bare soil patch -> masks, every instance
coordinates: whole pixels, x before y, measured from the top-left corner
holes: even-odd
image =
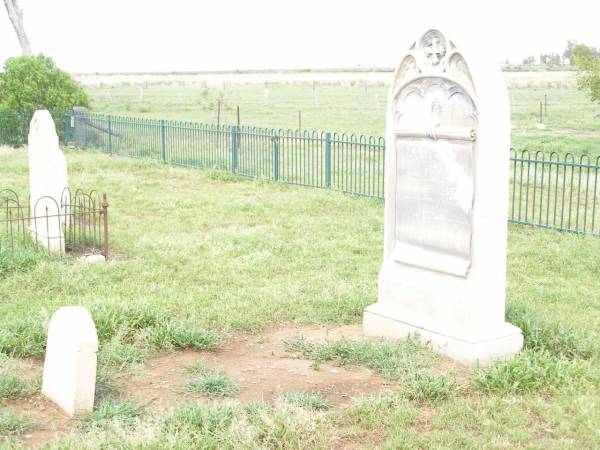
[[[209,370],[215,368],[240,386],[240,393],[234,398],[242,402],[255,401],[272,402],[288,392],[312,392],[324,395],[334,404],[341,405],[346,404],[356,397],[375,395],[388,390],[390,383],[382,377],[367,369],[324,364],[314,367],[313,362],[286,352],[284,342],[302,337],[308,340],[317,340],[347,338],[363,338],[360,326],[348,326],[332,329],[325,329],[321,327],[286,328],[276,328],[257,335],[238,336],[216,352],[186,351],[160,355],[146,361],[143,368],[132,374],[124,374],[116,379],[117,389],[124,397],[142,403],[152,402],[153,408],[166,409],[185,403],[199,403],[210,401],[205,396],[187,393],[185,384],[193,378],[191,370],[194,365],[200,363]]]
[[[271,403],[289,392],[309,392],[322,394],[334,405],[341,407],[350,403],[352,399],[375,396],[392,391],[397,387],[397,382],[387,380],[370,370],[358,367],[341,367],[324,363],[315,368],[312,361],[286,351],[285,341],[301,338],[311,341],[319,341],[341,339],[365,339],[360,325],[325,328],[321,326],[301,326],[285,324],[267,330],[259,334],[235,335],[222,347],[216,351],[196,351],[190,350],[160,354],[146,359],[145,363],[131,371],[120,373],[113,378],[115,390],[111,394],[130,401],[139,407],[149,406],[158,414],[184,404],[237,401],[243,402],[260,401]],[[71,420],[53,404],[40,395],[36,395],[9,402],[5,408],[20,416],[29,417],[39,424],[38,428],[30,430],[20,436],[26,446],[35,447],[63,436],[75,429],[76,421]],[[195,377],[191,370],[198,362],[208,369],[216,368],[240,386],[240,393],[233,398],[215,400],[202,395],[189,393],[186,388],[187,383]],[[435,370],[442,372],[451,371],[466,374],[468,370],[448,360],[442,360]],[[40,361],[31,361],[29,365],[31,372],[28,376],[41,377],[42,365]]]

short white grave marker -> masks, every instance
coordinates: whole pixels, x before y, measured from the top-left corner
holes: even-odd
[[[51,319],[48,332],[48,338],[43,375],[42,393],[57,404],[64,411],[71,416],[88,413],[93,410],[95,391],[97,360],[98,340],[95,326],[91,316],[86,308],[79,306],[69,306],[58,309]]]

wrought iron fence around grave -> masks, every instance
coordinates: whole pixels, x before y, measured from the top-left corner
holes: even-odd
[[[36,241],[50,253],[52,249],[61,249],[55,253],[70,252],[82,254],[101,254],[107,259],[109,254],[108,235],[108,206],[106,194],[100,195],[94,191],[88,193],[78,190],[73,194],[67,187],[59,200],[47,196],[36,200],[34,205],[22,201],[17,193],[10,189],[0,190],[0,251],[8,252],[16,251],[23,245]],[[40,228],[58,230],[58,233],[41,233]]]
[[[385,139],[380,137],[338,133],[275,129],[241,126],[217,125],[107,115],[71,111],[54,115],[62,142],[83,149],[96,150],[109,154],[154,160],[167,164],[193,168],[222,170],[246,177],[270,179],[274,181],[333,190],[380,199],[384,198]],[[600,236],[600,157],[549,154],[510,149],[509,222],[585,234]]]

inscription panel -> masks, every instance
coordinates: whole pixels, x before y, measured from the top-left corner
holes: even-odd
[[[476,148],[476,131],[477,121],[476,108],[469,94],[458,83],[439,77],[417,79],[401,90],[396,98],[396,112],[394,120],[396,171],[395,242],[393,258],[399,262],[464,277],[468,276],[471,259],[472,213],[474,194],[474,155]]]

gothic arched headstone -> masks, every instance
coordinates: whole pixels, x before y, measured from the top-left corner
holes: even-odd
[[[416,333],[440,352],[464,363],[487,363],[493,359],[518,352],[522,345],[522,331],[504,321],[508,184],[508,164],[510,140],[510,123],[507,90],[498,67],[481,54],[470,59],[443,32],[433,29],[423,34],[410,48],[400,62],[389,93],[386,125],[385,214],[384,258],[379,279],[378,302],[365,308],[364,329],[367,335],[400,338]]]

